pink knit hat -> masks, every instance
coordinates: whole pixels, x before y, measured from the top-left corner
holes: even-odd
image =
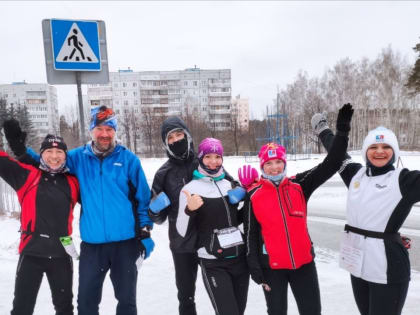
[[[260,160],[260,168],[262,169],[264,164],[270,160],[279,159],[283,161],[286,165],[286,149],[282,146],[275,143],[267,143],[261,147],[260,151],[258,155],[258,156]]]
[[[214,153],[223,156],[223,154],[224,150],[221,142],[219,139],[211,138],[206,138],[199,144],[198,151],[198,158],[200,159],[205,155],[210,153]]]

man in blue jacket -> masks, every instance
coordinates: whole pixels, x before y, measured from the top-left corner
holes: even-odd
[[[137,271],[136,260],[149,257],[154,245],[149,233],[153,225],[148,215],[148,208],[151,194],[139,159],[128,149],[116,143],[115,136],[117,125],[113,110],[103,106],[92,110],[92,116],[90,126],[92,141],[84,146],[68,151],[67,162],[70,172],[76,175],[80,183],[81,203],[80,230],[82,242],[81,247],[79,270],[78,315],[99,315],[99,305],[101,300],[103,283],[107,272],[110,271],[110,276],[118,302],[116,311],[116,315],[137,315],[136,299]],[[8,141],[12,149],[24,145],[20,135],[9,132]],[[34,152],[28,149],[29,154],[34,155]]]

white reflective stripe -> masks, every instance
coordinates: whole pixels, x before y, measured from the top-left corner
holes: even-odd
[[[340,175],[342,171],[343,172],[348,164],[354,163],[354,161],[350,158],[345,160],[344,160],[339,170],[338,171],[338,172]]]
[[[211,289],[211,286],[207,277],[207,275],[205,269],[205,268],[202,262],[200,262],[200,264],[204,280],[205,280],[204,282],[206,286],[208,289],[210,298],[215,309],[216,315],[218,315],[220,314],[217,307],[216,301],[214,297],[213,293]]]

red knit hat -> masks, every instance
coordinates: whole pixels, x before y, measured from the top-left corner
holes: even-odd
[[[283,161],[286,165],[286,149],[282,146],[275,143],[267,143],[261,147],[260,151],[258,155],[258,156],[260,160],[260,168],[262,169],[264,164],[270,160],[279,159]]]

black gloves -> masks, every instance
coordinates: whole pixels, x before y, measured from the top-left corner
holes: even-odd
[[[18,121],[14,119],[9,119],[4,122],[3,126],[5,134],[5,136],[10,147],[16,157],[18,157],[22,155],[26,152],[26,149],[25,142],[27,134],[21,130],[20,126]]]
[[[337,133],[346,134],[350,131],[350,125],[352,117],[354,111],[352,105],[348,103],[344,105],[341,108],[338,113],[336,125]]]

